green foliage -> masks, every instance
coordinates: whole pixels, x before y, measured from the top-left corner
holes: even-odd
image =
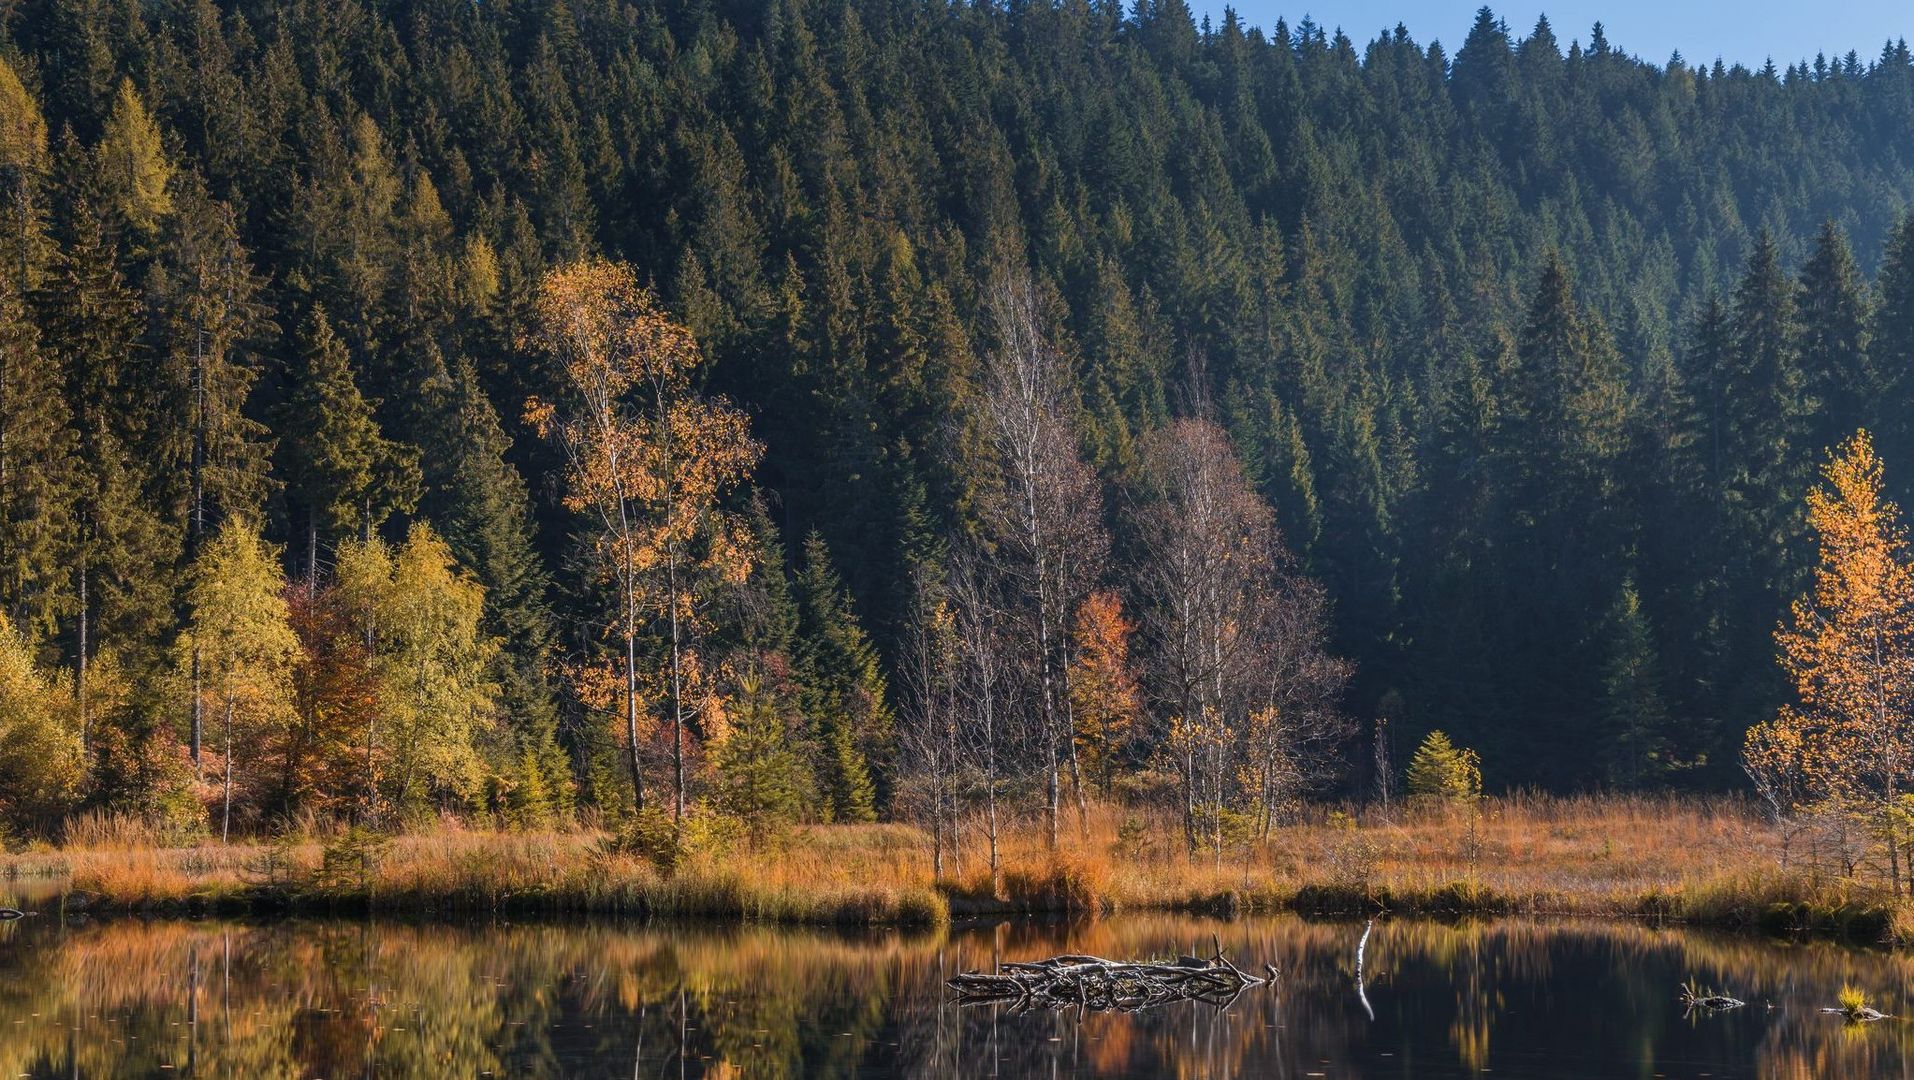
[[[481,631],[484,589],[457,565],[446,545],[427,524],[414,524],[404,544],[389,550],[381,540],[348,543],[340,548],[337,573],[343,601],[362,618],[379,684],[377,737],[388,764],[380,783],[382,798],[409,814],[422,813],[435,795],[457,804],[472,805],[481,793],[485,778],[479,739],[495,725],[495,688],[489,678],[496,642]]]
[[[114,205],[123,219],[136,231],[147,236],[156,232],[164,218],[174,210],[170,186],[175,171],[165,154],[157,124],[129,80],[121,80],[98,150],[101,171]]]
[[[36,664],[30,644],[0,615],[0,832],[47,830],[78,801],[82,777],[80,736],[66,723],[72,712],[72,695],[58,688]]]
[[[824,750],[823,785],[831,818],[839,821],[874,822],[880,795],[872,764],[888,760],[893,732],[886,682],[875,651],[858,620],[821,536],[813,532],[804,542],[805,564],[799,580],[803,616],[800,667],[805,711]]]
[[[1410,762],[1407,775],[1407,788],[1410,795],[1455,803],[1472,803],[1481,796],[1481,776],[1478,756],[1475,751],[1456,747],[1445,733],[1438,730],[1430,733],[1417,749]]]
[[[810,778],[806,762],[798,748],[799,726],[787,716],[781,700],[757,675],[742,678],[731,707],[728,733],[710,749],[715,778],[714,803],[718,809],[742,822],[755,841],[765,841],[796,820],[810,800]],[[868,777],[863,789],[869,798]]]
[[[300,497],[308,518],[308,563],[316,562],[318,537],[333,539],[356,532],[363,540],[392,513],[408,510],[417,502],[419,481],[417,450],[384,438],[374,415],[374,405],[361,396],[344,342],[336,334],[324,311],[315,309],[304,330],[304,369],[286,409],[290,437],[283,442],[289,487]]]
[[[1908,52],[1778,71],[1640,61],[1604,42],[1565,52],[1544,32],[1519,41],[1487,10],[1452,55],[1398,32],[1354,42],[1313,24],[1194,26],[1187,6],[931,5],[900,15],[877,0],[759,13],[669,0],[640,20],[605,0],[568,1],[537,14],[497,4],[355,9],[350,35],[263,24],[216,5],[28,4],[10,16],[0,70],[0,607],[42,662],[73,670],[101,798],[145,800],[177,770],[168,714],[186,581],[199,546],[230,515],[252,518],[324,590],[335,547],[425,520],[484,591],[477,635],[500,642],[485,664],[502,729],[473,752],[501,787],[563,816],[580,773],[609,753],[597,715],[559,676],[609,606],[561,519],[563,455],[515,426],[522,401],[563,398],[562,358],[527,348],[538,284],[553,267],[605,250],[641,266],[700,347],[694,390],[734,401],[766,446],[759,544],[807,537],[796,629],[782,614],[697,628],[708,673],[748,648],[801,707],[818,800],[838,819],[888,811],[899,765],[890,704],[912,568],[946,544],[987,537],[979,361],[993,345],[983,292],[1008,267],[1027,271],[1068,371],[1075,436],[1105,488],[1132,481],[1142,441],[1174,414],[1214,413],[1304,569],[1326,587],[1337,652],[1358,664],[1347,710],[1362,717],[1399,692],[1407,723],[1495,749],[1498,775],[1548,787],[1677,782],[1660,762],[1710,762],[1696,782],[1723,783],[1741,718],[1773,715],[1772,632],[1806,565],[1797,497],[1822,445],[1865,424],[1893,463],[1914,457],[1914,222],[1914,168],[1889,133],[1914,129]],[[111,708],[87,689],[103,651],[119,656],[128,690]],[[1110,586],[1130,587],[1142,560],[1135,537],[1117,535]],[[467,803],[469,783],[403,784]],[[637,656],[655,658],[662,629],[645,625]]]
[[[322,888],[369,894],[376,886],[380,867],[390,852],[391,836],[355,823],[328,841],[322,848],[321,861],[316,880]]]
[[[677,821],[667,808],[649,807],[633,814],[619,831],[607,841],[608,850],[646,860],[661,876],[672,877],[690,859],[702,853],[722,853],[732,848],[741,838],[743,827],[739,821],[726,815],[700,810]]]
[[[1603,746],[1609,762],[1609,782],[1619,787],[1640,787],[1665,779],[1679,764],[1673,760],[1670,718],[1660,684],[1659,655],[1633,583],[1625,585],[1606,624],[1611,646],[1603,674]]]

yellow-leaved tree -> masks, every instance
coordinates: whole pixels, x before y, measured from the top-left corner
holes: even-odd
[[[485,779],[479,739],[497,721],[496,690],[489,677],[489,665],[498,645],[480,629],[485,589],[458,565],[448,545],[425,523],[415,523],[403,544],[393,550],[377,537],[340,545],[335,580],[343,601],[361,623],[377,679],[377,702],[368,715],[365,747],[368,818],[376,821],[382,801],[414,814],[423,810],[434,792],[469,804],[479,796]]]
[[[36,665],[33,646],[0,613],[0,835],[17,828],[38,829],[49,825],[76,802],[82,771],[80,735],[65,720],[74,713],[72,694]]]
[[[122,79],[98,147],[101,169],[115,204],[128,224],[149,237],[157,232],[163,219],[172,212],[173,204],[169,186],[175,169],[166,155],[158,125],[129,80]]]
[[[1822,468],[1822,484],[1807,495],[1808,522],[1820,554],[1809,591],[1793,603],[1790,622],[1777,632],[1780,661],[1792,683],[1797,700],[1747,734],[1743,763],[1766,797],[1787,802],[1787,811],[1827,800],[1863,813],[1887,839],[1891,884],[1900,892],[1900,854],[1892,826],[1899,797],[1909,791],[1908,769],[1914,755],[1914,582],[1905,529],[1895,504],[1883,496],[1884,468],[1867,432],[1861,431],[1845,442]]]
[[[746,481],[763,453],[740,409],[696,393],[691,377],[704,360],[690,332],[667,316],[626,265],[595,258],[558,269],[544,278],[536,302],[536,344],[559,365],[563,386],[556,400],[528,400],[525,418],[545,437],[553,438],[568,455],[566,507],[593,519],[598,568],[615,593],[618,609],[607,630],[617,644],[627,759],[637,810],[645,809],[640,720],[648,674],[657,683],[670,736],[674,820],[683,820],[686,796],[686,727],[710,696],[696,685],[696,639],[719,585],[744,581],[752,568],[753,550],[744,521],[724,506],[725,497]],[[656,665],[640,654],[644,636],[660,641]]]
[[[284,595],[285,583],[276,552],[261,539],[255,523],[236,515],[225,522],[194,561],[189,595],[190,621],[177,646],[181,671],[189,671],[197,655],[200,677],[196,684],[202,713],[219,718],[222,742],[221,839],[228,840],[231,831],[236,759],[255,760],[249,750],[292,721],[292,674],[297,644]]]

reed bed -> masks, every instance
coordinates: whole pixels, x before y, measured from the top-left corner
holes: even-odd
[[[1465,808],[1405,808],[1389,814],[1313,807],[1298,820],[1216,850],[1188,851],[1175,815],[1100,804],[1066,816],[1055,850],[1039,820],[1020,820],[999,837],[1000,870],[993,878],[981,830],[970,828],[933,878],[928,836],[907,825],[805,826],[765,844],[691,853],[670,874],[622,850],[598,829],[513,833],[465,828],[455,821],[360,843],[315,821],[278,840],[168,847],[134,822],[101,817],[76,821],[62,847],[0,856],[0,878],[61,877],[100,909],[381,911],[449,915],[483,913],[597,913],[814,924],[938,924],[954,916],[1042,912],[1104,913],[1121,910],[1298,911],[1327,914],[1504,913],[1649,916],[1696,923],[1914,939],[1914,916],[1875,883],[1779,869],[1780,840],[1746,802],[1669,797],[1555,797],[1516,795]]]

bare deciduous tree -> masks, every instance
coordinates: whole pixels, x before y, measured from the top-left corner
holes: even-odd
[[[1151,435],[1144,441],[1134,520],[1146,556],[1137,572],[1150,660],[1149,690],[1165,717],[1164,743],[1178,772],[1187,842],[1205,839],[1221,847],[1224,813],[1232,801],[1253,800],[1261,831],[1322,765],[1345,729],[1337,704],[1350,668],[1326,652],[1327,602],[1320,587],[1293,574],[1270,509],[1252,490],[1224,433],[1208,421],[1183,419]]]
[[[1095,475],[1083,459],[1073,418],[1072,375],[1067,360],[1046,336],[1037,293],[1027,275],[1014,274],[997,283],[988,300],[997,345],[985,357],[982,408],[994,474],[984,504],[985,524],[996,547],[993,569],[1003,577],[1006,610],[1023,635],[1036,750],[1044,771],[1047,828],[1051,847],[1057,844],[1063,772],[1068,769],[1082,813],[1081,771],[1076,754],[1067,683],[1071,617],[1101,571],[1108,545],[1101,526],[1101,497]]]

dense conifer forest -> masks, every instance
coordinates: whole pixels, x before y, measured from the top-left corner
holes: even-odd
[[[1508,27],[1486,8],[1461,43],[1194,19],[1182,0],[953,5],[915,0],[486,0],[17,0],[0,14],[0,812],[28,833],[82,807],[165,816],[220,835],[308,812],[382,820],[447,811],[542,823],[587,807],[711,805],[739,818],[948,821],[1007,803],[1058,810],[1089,787],[1179,800],[1193,836],[1277,814],[1301,793],[1377,794],[1428,731],[1477,749],[1489,789],[1716,788],[1739,782],[1742,735],[1786,699],[1774,634],[1814,563],[1803,499],[1829,449],[1866,426],[1904,503],[1914,463],[1914,61],[1905,45],[1750,69],[1636,58],[1595,28]]]

